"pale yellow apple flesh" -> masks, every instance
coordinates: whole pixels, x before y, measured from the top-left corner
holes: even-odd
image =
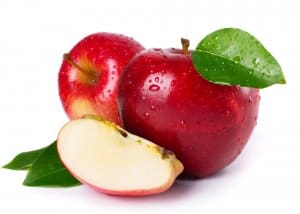
[[[112,123],[93,116],[88,116],[84,118],[71,121],[62,128],[58,136],[57,147],[60,158],[70,173],[83,183],[93,187],[102,192],[114,195],[125,195],[132,196],[156,194],[165,191],[171,187],[177,177],[183,170],[183,166],[174,154],[147,140],[129,133],[123,129]]]

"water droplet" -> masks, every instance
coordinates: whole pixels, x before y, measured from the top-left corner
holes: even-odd
[[[193,147],[192,146],[188,146],[187,149],[188,150],[193,150]]]
[[[151,107],[152,112],[153,111],[157,110],[156,109],[156,108],[153,104]]]
[[[174,86],[175,84],[175,80],[172,80],[171,82],[171,86]]]
[[[153,92],[155,92],[161,89],[160,88],[158,85],[154,84],[153,84],[149,86],[149,90]]]
[[[230,115],[230,111],[228,110],[226,110],[225,115],[228,116]]]
[[[213,39],[217,41],[219,38],[218,36],[217,36]]]
[[[146,113],[145,111],[144,116],[148,121],[150,118],[150,114],[147,112]]]
[[[144,96],[142,96],[141,99],[144,100],[147,98]]]
[[[251,95],[248,99],[248,102],[253,103],[254,101]]]
[[[181,119],[180,124],[184,129],[186,126],[186,122],[183,120],[182,121]]]
[[[155,79],[154,79],[156,83],[159,83],[159,77],[155,77]]]
[[[234,57],[233,59],[236,64],[241,62],[241,57],[239,56]]]
[[[132,83],[132,81],[129,81],[128,84],[131,85]]]
[[[253,61],[252,61],[254,65],[258,65],[260,61],[260,58],[253,58]]]

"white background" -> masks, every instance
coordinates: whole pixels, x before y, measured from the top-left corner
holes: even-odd
[[[300,181],[299,98],[300,25],[300,1],[265,1],[253,0],[248,2],[238,1],[221,1],[209,0],[205,1],[153,0],[149,1],[111,0],[107,1],[75,0],[65,1],[1,0],[0,5],[0,105],[0,166],[4,165],[16,154],[23,151],[39,148],[49,144],[55,139],[58,131],[67,120],[58,96],[57,76],[64,52],[68,52],[78,41],[88,34],[101,31],[120,33],[134,37],[146,47],[180,47],[180,37],[190,38],[192,48],[207,34],[217,29],[225,27],[239,27],[254,34],[279,61],[285,74],[288,84],[268,88],[261,91],[261,102],[258,123],[250,140],[245,149],[236,161],[220,173],[205,179],[189,182],[177,182],[170,191],[156,196],[140,198],[124,198],[107,196],[93,191],[84,186],[66,189],[29,188],[21,185],[26,173],[0,169],[0,213],[134,213],[286,213],[300,213]]]

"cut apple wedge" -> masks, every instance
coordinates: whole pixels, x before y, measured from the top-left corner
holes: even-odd
[[[172,152],[166,150],[147,140],[129,133],[125,130],[114,124],[92,115],[68,122],[61,130],[58,136],[57,147],[59,155],[63,163],[73,176],[83,183],[89,185],[97,190],[108,194],[115,195],[135,196],[155,194],[165,191],[171,187],[177,177],[183,170],[183,165],[175,156]]]

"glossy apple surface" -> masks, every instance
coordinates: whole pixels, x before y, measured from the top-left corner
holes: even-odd
[[[127,130],[133,133],[146,138],[168,149],[172,150],[183,163],[185,168],[185,174],[191,176],[202,177],[210,175],[223,168],[234,160],[241,152],[248,140],[256,124],[260,97],[258,89],[245,88],[237,86],[228,86],[213,84],[202,78],[192,65],[190,52],[183,54],[183,50],[173,49],[162,50],[158,49],[151,49],[138,53],[126,67],[120,82],[119,95],[118,101],[120,114]]]
[[[65,111],[70,119],[80,118],[85,114],[95,114],[121,125],[121,122],[117,107],[117,93],[119,78],[124,67],[135,54],[144,48],[139,43],[128,37],[122,35],[109,33],[98,33],[87,36],[77,44],[73,48],[69,53],[64,55],[64,60],[60,68],[58,81],[59,85],[59,94]]]

